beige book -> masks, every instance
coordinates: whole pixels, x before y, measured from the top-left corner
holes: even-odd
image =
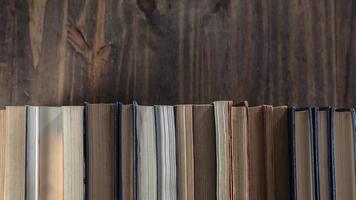
[[[194,165],[195,169],[194,171],[195,195],[195,199],[214,200],[217,198],[217,182],[216,149],[215,128],[214,113],[214,109],[213,105],[193,105],[193,130],[194,152]]]
[[[132,130],[133,122],[133,109],[132,105],[121,105],[121,110],[120,125],[121,129],[120,132],[121,142],[120,146],[121,150],[121,173],[120,178],[122,190],[121,195],[121,199],[127,199],[129,200],[134,199],[134,181],[133,177],[134,171],[134,162],[133,129]]]
[[[11,106],[6,108],[6,128],[7,132],[6,145],[5,152],[6,150],[5,165],[4,190],[4,194],[5,200],[25,200],[25,163],[26,129],[26,107],[22,106]]]
[[[136,168],[137,180],[137,200],[157,200],[157,163],[156,140],[156,131],[154,111],[154,106],[141,106],[134,103],[134,107],[136,114],[135,118],[136,124],[135,131],[136,129],[137,147],[137,164]]]
[[[248,156],[247,145],[248,141],[247,138],[248,134],[247,121],[248,120],[246,107],[232,107],[232,127],[233,149],[233,159],[234,175],[233,173],[234,183],[235,199],[240,200],[247,200],[249,196],[248,185]]]
[[[88,148],[86,164],[88,174],[87,175],[88,182],[87,183],[88,200],[107,199],[115,199],[115,170],[116,166],[115,155],[116,150],[115,145],[115,108],[114,104],[89,104],[86,106],[87,120],[87,148]]]
[[[234,199],[233,196],[233,175],[232,144],[231,115],[232,101],[216,101],[212,104],[214,104],[215,127],[216,147],[217,171],[217,199],[220,200]]]
[[[6,127],[6,110],[0,110],[0,200],[3,200],[4,198],[4,185],[5,167],[5,151],[7,134],[5,133],[7,132]]]
[[[178,200],[194,200],[194,163],[193,140],[193,105],[176,105],[176,116],[177,152],[178,180]]]
[[[83,116],[84,112],[84,106],[66,106],[62,108],[62,114],[64,146],[63,162],[64,166],[64,175],[63,179],[64,189],[64,200],[83,200],[84,196],[84,140],[83,142],[84,132],[83,128],[84,122]]]
[[[63,175],[64,171],[63,166],[63,122],[61,108],[59,107],[45,107],[29,106],[27,109],[27,149],[26,154],[27,158],[26,181],[26,199],[31,200],[52,199],[56,200],[63,199],[64,188]]]
[[[83,131],[83,107],[79,106],[75,107],[49,107],[27,106],[27,145],[26,158],[27,162],[26,175],[26,199],[30,200],[47,199],[59,199],[70,200],[83,199],[84,189],[83,181],[84,177]]]
[[[335,161],[334,165],[335,169],[335,173],[336,199],[343,199],[356,200],[356,180],[355,169],[355,143],[354,145],[355,139],[354,127],[355,125],[352,116],[352,112],[348,111],[341,112],[335,111],[333,120],[334,128],[334,157]]]

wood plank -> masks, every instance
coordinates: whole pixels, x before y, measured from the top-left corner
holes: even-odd
[[[355,16],[353,11],[356,7],[352,0],[283,1],[233,0],[183,0],[177,1],[127,0],[87,0],[19,1],[3,0],[0,12],[0,91],[0,105],[36,104],[53,105],[69,104],[74,105],[81,104],[85,101],[95,102],[113,102],[119,98],[124,104],[136,100],[144,104],[208,103],[220,99],[231,99],[235,101],[248,100],[251,105],[266,104],[292,104],[297,106],[316,105],[322,106],[335,105],[342,107],[353,106],[356,97],[353,93],[356,83],[353,78],[356,72],[356,61]]]

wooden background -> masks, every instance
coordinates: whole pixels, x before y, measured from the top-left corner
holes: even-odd
[[[51,105],[81,104],[85,101],[96,102],[112,102],[118,100],[128,104],[135,99],[142,104],[208,103],[216,99],[248,100],[251,105],[264,104],[280,105],[284,104],[301,106],[312,105],[335,105],[341,107],[356,106],[356,0],[26,0],[0,0],[0,105],[34,104]]]

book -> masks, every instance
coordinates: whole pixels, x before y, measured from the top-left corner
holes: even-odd
[[[217,198],[217,173],[216,147],[214,113],[214,109],[213,105],[193,105],[193,133],[194,149],[193,147],[194,155],[194,185],[195,199],[214,200]]]
[[[333,154],[332,167],[334,168],[335,184],[332,190],[335,192],[335,199],[356,199],[356,171],[355,162],[356,162],[355,155],[356,151],[355,114],[355,109],[332,109],[331,132],[332,130],[332,144]]]
[[[119,108],[120,115],[119,119],[120,141],[120,146],[119,144],[120,152],[120,165],[121,163],[120,171],[121,169],[119,177],[120,181],[119,185],[121,188],[121,199],[134,199],[134,149],[133,116],[133,105],[127,105],[119,104],[120,110]]]
[[[216,144],[216,149],[217,171],[217,199],[234,199],[233,184],[233,170],[232,147],[232,119],[231,115],[232,101],[217,101],[213,103],[214,105],[215,126]]]
[[[26,136],[26,106],[6,106],[6,131],[7,135],[6,139],[5,156],[5,165],[4,188],[4,199],[9,200],[21,200],[25,199],[25,174],[26,166],[25,162]]]
[[[135,173],[135,178],[136,182],[135,191],[135,199],[140,200],[154,200],[158,198],[158,194],[157,193],[158,189],[157,184],[158,180],[157,175],[157,162],[156,139],[155,112],[153,106],[140,106],[135,101],[133,105],[134,109],[134,121],[135,125],[134,129],[135,135],[135,167],[134,165]]]
[[[131,199],[138,200],[177,199],[181,200],[196,199],[234,199],[251,200],[255,199],[280,200],[313,200],[356,199],[356,114],[353,108],[344,109],[311,107],[305,108],[266,105],[249,107],[246,102],[233,106],[232,101],[216,101],[211,104],[169,106],[165,105],[145,106],[139,105],[135,102],[131,105],[124,105],[118,102],[114,104],[85,104],[85,106],[64,106],[60,107],[36,106],[10,106],[0,112],[0,199],[61,199],[65,200],[92,199]]]
[[[6,126],[6,110],[0,110],[0,151],[0,200],[3,200],[4,198],[4,185],[5,167],[5,156],[6,150],[5,152],[6,144],[7,133]]]
[[[289,154],[288,150],[289,146],[288,123],[288,110],[287,106],[277,106],[279,107],[266,106],[265,109],[266,115],[265,113],[266,119],[265,123],[266,125],[266,163],[267,185],[267,191],[268,199],[285,200],[290,199],[290,185],[289,168],[290,170],[289,161]]]
[[[290,162],[291,172],[291,199],[295,200],[316,199],[315,174],[315,159],[314,161],[315,153],[314,155],[315,122],[314,115],[315,117],[315,112],[314,108],[299,109],[292,107],[288,110],[289,114],[290,144],[291,164]]]
[[[233,150],[233,173],[235,197],[240,200],[248,200],[249,195],[248,184],[248,151],[247,144],[248,130],[247,125],[248,127],[247,107],[237,107],[233,106],[231,111],[232,115],[232,128]]]
[[[64,174],[64,160],[63,156],[64,152],[63,147],[63,125],[61,109],[60,107],[47,107],[29,106],[27,109],[27,116],[26,161],[27,166],[26,171],[26,199],[32,200],[43,199],[63,199],[64,189],[63,172]]]
[[[248,110],[248,162],[249,178],[249,199],[262,199],[267,197],[267,187],[266,160],[266,117],[265,110],[267,106],[257,106],[255,107],[249,107]]]
[[[63,182],[64,186],[63,191],[63,200],[80,200],[84,199],[84,134],[84,106],[65,106],[61,108],[62,115],[63,131],[63,168],[64,172],[63,177]]]
[[[187,200],[194,199],[194,154],[193,147],[194,149],[193,142],[193,105],[178,105],[175,107],[176,113],[176,118],[177,152],[177,165],[178,169],[177,171],[178,177],[177,175],[178,189],[178,200]]]
[[[316,172],[315,172],[317,192],[317,198],[327,200],[334,199],[333,190],[333,171],[331,163],[332,156],[331,151],[332,151],[331,146],[331,128],[330,123],[331,117],[330,113],[331,109],[329,108],[322,108],[320,109],[316,108],[316,133],[315,142],[316,146],[315,148],[316,160],[315,165],[316,163]]]
[[[176,170],[177,163],[176,162],[176,137],[175,130],[174,107],[172,106],[154,106],[155,114],[156,131],[157,161],[157,200],[173,200],[177,199],[177,184],[176,179],[177,175]]]
[[[116,137],[117,137],[115,125],[116,113],[116,109],[114,104],[87,104],[85,106],[85,118],[86,122],[85,133],[85,145],[86,154],[85,158],[86,180],[85,191],[86,199],[90,200],[99,199],[115,199],[118,194],[116,190],[116,172],[117,168],[116,163]]]

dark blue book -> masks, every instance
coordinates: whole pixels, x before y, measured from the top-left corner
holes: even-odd
[[[333,157],[332,158],[331,163],[333,175],[333,179],[332,194],[334,199],[356,199],[356,158],[355,160],[356,152],[356,146],[355,115],[355,109],[331,109],[331,128],[332,144],[332,148],[331,152]]]
[[[291,200],[303,200],[308,199],[315,200],[318,198],[317,193],[318,188],[315,179],[316,164],[315,155],[316,119],[316,108],[300,108],[290,107],[288,109],[290,145],[290,180]]]
[[[325,199],[334,200],[334,185],[333,166],[332,164],[334,159],[332,151],[333,145],[333,141],[332,128],[333,124],[331,118],[332,120],[332,108],[315,108],[315,118],[314,116],[315,124],[315,166],[316,164],[315,171],[316,195],[316,199]]]

